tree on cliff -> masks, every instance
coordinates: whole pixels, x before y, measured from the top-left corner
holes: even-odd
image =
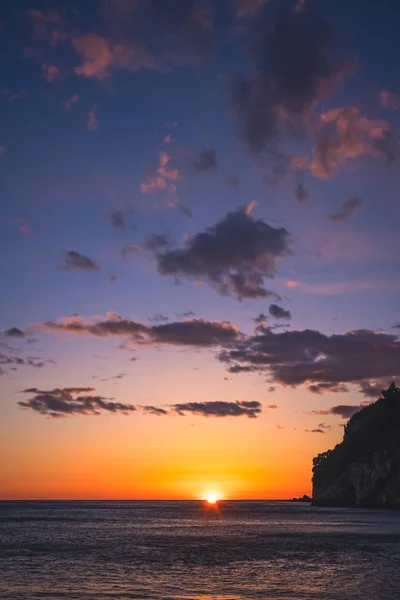
[[[313,502],[317,504],[347,506],[395,506],[400,508],[400,389],[393,381],[388,388],[382,391],[382,397],[375,402],[363,408],[351,417],[345,428],[343,441],[332,450],[319,454],[313,461]]]

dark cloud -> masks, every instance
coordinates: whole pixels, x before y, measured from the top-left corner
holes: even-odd
[[[46,331],[71,333],[77,335],[89,335],[101,338],[114,337],[125,337],[126,341],[138,345],[177,345],[199,347],[209,347],[228,344],[232,343],[241,336],[236,326],[228,322],[212,322],[201,319],[193,319],[153,325],[147,325],[127,319],[123,319],[114,313],[108,313],[106,320],[91,324],[78,317],[70,317],[57,322],[50,321],[37,327]]]
[[[100,396],[90,395],[85,395],[95,390],[92,388],[57,388],[49,391],[33,388],[28,390],[24,390],[22,393],[35,394],[30,399],[18,402],[18,405],[25,409],[30,409],[42,415],[55,418],[71,415],[99,415],[103,413],[125,414],[129,414],[137,410],[132,404],[123,404]]]
[[[154,338],[151,343],[160,344],[188,345],[202,347],[215,346],[232,342],[239,337],[239,333],[236,327],[230,323],[218,322],[208,322],[201,319],[186,320],[188,321],[174,322],[161,325],[156,325],[151,328],[151,334]]]
[[[216,155],[216,151],[213,149],[205,149],[200,151],[198,155],[193,163],[194,168],[198,171],[206,171],[215,170],[218,168],[218,164]]]
[[[163,53],[176,63],[185,65],[190,64],[207,55],[213,47],[212,22],[212,15],[211,4],[202,0],[151,0],[147,4],[153,12],[148,13],[151,19],[151,25],[154,30],[154,17],[157,21],[156,25],[162,37],[164,36],[166,48]]]
[[[132,209],[128,209],[123,211],[121,210],[115,210],[110,213],[109,218],[110,223],[113,228],[118,231],[123,232],[128,230],[135,230],[136,228],[130,221],[129,217],[134,214],[135,211]]]
[[[310,430],[306,429],[305,432],[316,433],[325,434],[325,431],[319,428],[314,429]]]
[[[143,413],[148,414],[159,416],[165,416],[169,414],[169,411],[165,409],[159,407],[148,405],[144,405],[146,406],[141,406],[139,407]]]
[[[18,367],[23,366],[29,366],[35,368],[41,368],[48,364],[55,364],[52,359],[44,359],[40,357],[36,356],[31,356],[25,357],[17,356],[13,355],[10,350],[10,354],[0,353],[0,365],[6,366],[10,369],[15,371]],[[5,369],[1,369],[1,375],[6,373]]]
[[[356,406],[352,405],[342,405],[334,406],[327,410],[313,411],[309,414],[321,416],[333,415],[342,417],[344,419],[348,419],[358,412],[362,409],[364,404]],[[325,425],[325,430],[327,427]]]
[[[120,380],[126,377],[126,373],[121,373],[114,376],[107,377],[103,378],[99,378],[99,381],[103,382]],[[95,376],[94,378],[96,378]]]
[[[263,34],[254,49],[255,72],[247,79],[243,79],[236,84],[233,91],[233,106],[238,118],[240,134],[251,152],[260,153],[283,132],[298,127],[307,127],[314,109],[319,102],[332,91],[341,75],[348,71],[349,66],[335,60],[332,56],[332,38],[330,29],[317,15],[316,10],[294,11],[288,2],[278,7],[275,21],[268,21]]]
[[[37,394],[45,394],[52,393],[60,395],[64,393],[68,394],[77,395],[84,393],[94,392],[96,388],[90,387],[67,387],[65,388],[54,388],[51,392],[38,389],[39,388],[28,388],[20,392],[22,393]]]
[[[400,376],[400,339],[395,335],[391,335],[371,330],[357,330],[344,333],[329,335],[313,330],[274,332],[271,328],[247,338],[238,340],[233,348],[223,351],[219,359],[227,363],[231,372],[246,370],[264,371],[269,374],[271,382],[294,386],[305,384],[313,386],[312,391],[319,393],[326,391],[344,391],[347,383],[364,384],[374,380],[393,379]]]
[[[271,304],[269,308],[269,312],[271,316],[277,319],[291,319],[292,316],[290,311],[286,310],[279,306],[275,304]]]
[[[113,212],[110,215],[110,220],[111,224],[115,229],[124,230],[126,229],[125,214],[121,211],[118,210]]]
[[[339,212],[335,213],[328,213],[328,218],[332,221],[337,222],[341,222],[345,221],[355,213],[363,204],[363,200],[357,197],[353,197],[343,202],[342,208]]]
[[[300,202],[305,202],[309,199],[309,195],[307,191],[305,190],[304,185],[300,183],[296,186],[295,191],[295,195],[296,199]]]
[[[387,387],[387,379],[381,379],[381,380],[370,382],[372,381],[365,381],[360,384],[360,391],[365,397],[370,398],[377,399],[381,396],[381,391]]]
[[[177,209],[185,216],[189,218],[191,218],[193,217],[193,213],[189,207],[184,203],[181,201],[179,201],[176,205]]]
[[[167,233],[162,234],[153,234],[148,237],[139,245],[146,250],[153,251],[157,251],[162,250],[171,246],[172,242],[170,235]]]
[[[229,177],[225,177],[224,181],[227,186],[232,188],[236,188],[240,186],[240,182],[241,182],[240,178],[236,176],[231,176]]]
[[[255,401],[237,401],[233,402],[215,401],[211,401],[209,402],[192,402],[180,404],[174,404],[172,407],[175,412],[183,417],[187,412],[188,413],[209,417],[210,416],[217,417],[242,416],[246,416],[250,418],[256,418],[262,411],[262,407],[260,403]]]
[[[64,262],[63,269],[76,270],[84,270],[89,271],[98,270],[99,266],[88,257],[79,253],[75,251],[68,251],[64,253]]]
[[[157,314],[150,318],[149,319],[150,322],[159,323],[165,323],[169,321],[169,318],[166,316],[159,313],[157,313]]]
[[[350,391],[348,387],[342,384],[338,384],[333,382],[322,382],[324,383],[312,384],[308,386],[309,391],[316,394],[323,394],[324,392],[343,393],[347,393]]]
[[[288,232],[283,228],[275,228],[260,220],[256,220],[244,210],[228,213],[228,214],[214,226],[188,239],[183,249],[174,249],[157,253],[158,270],[161,274],[192,279],[204,279],[222,294],[230,294],[239,298],[253,298],[273,296],[274,294],[264,288],[264,278],[271,278],[275,275],[277,258],[289,254],[288,243]]]
[[[18,338],[23,338],[25,337],[25,333],[21,330],[19,328],[13,327],[3,332],[5,337]]]

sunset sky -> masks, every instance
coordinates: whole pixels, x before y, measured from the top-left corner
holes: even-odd
[[[225,498],[286,498],[311,492],[311,458],[341,441],[345,421],[363,404],[378,398],[380,389],[400,375],[400,240],[399,236],[400,8],[397,0],[94,0],[66,2],[19,0],[1,7],[0,158],[0,333],[0,499],[89,498],[148,499],[200,498],[211,492]]]

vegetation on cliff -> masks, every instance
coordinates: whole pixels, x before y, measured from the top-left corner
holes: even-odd
[[[365,407],[352,416],[345,428],[343,441],[333,449],[318,455],[313,461],[313,504],[329,506],[350,506],[392,508],[400,508],[400,389],[393,382],[388,389],[382,391],[382,397],[372,404]]]

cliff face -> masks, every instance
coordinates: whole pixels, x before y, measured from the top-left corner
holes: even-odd
[[[313,462],[313,504],[317,506],[336,506],[382,508],[400,508],[400,389],[393,383],[388,389],[382,391],[382,397],[374,403],[362,409],[351,418],[346,426],[343,441],[333,449],[317,456]]]

